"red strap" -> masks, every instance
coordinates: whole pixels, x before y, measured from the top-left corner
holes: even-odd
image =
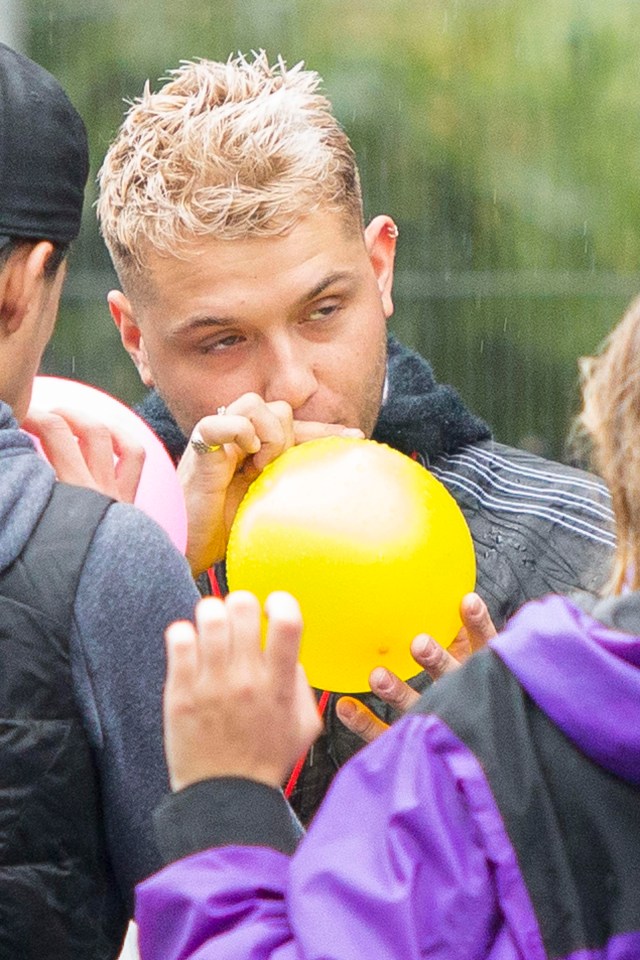
[[[212,567],[207,570],[207,573],[211,589],[212,595],[222,599],[223,596],[217,579],[214,567]]]
[[[294,790],[308,755],[308,751],[300,757],[295,766],[287,784],[284,790],[284,796],[288,799]],[[330,695],[329,691],[323,691],[318,703],[318,711],[321,717],[324,714],[328,701]]]

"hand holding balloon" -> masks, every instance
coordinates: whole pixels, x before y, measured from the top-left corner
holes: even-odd
[[[189,525],[187,555],[194,576],[225,557],[230,529],[239,505],[251,484],[265,467],[293,445],[307,440],[338,433],[362,436],[361,431],[349,429],[336,424],[294,421],[292,407],[284,401],[266,402],[256,393],[246,393],[235,400],[228,406],[219,408],[217,413],[203,418],[196,424],[179,465],[178,472],[186,500]]]
[[[448,650],[441,647],[431,638],[422,633],[411,642],[411,654],[418,665],[435,681],[461,667],[471,654],[483,648],[497,632],[484,601],[474,592],[463,597],[460,609],[463,626]],[[388,725],[361,701],[350,697],[341,697],[336,704],[336,714],[346,727],[366,742],[371,742],[388,729]],[[409,710],[422,695],[390,671],[376,666],[369,676],[371,691],[392,708],[402,714]]]
[[[267,467],[251,487],[238,510],[229,538],[227,572],[230,588],[252,590],[262,601],[274,590],[287,590],[298,599],[305,623],[300,658],[312,686],[339,692],[367,691],[370,669],[382,663],[404,680],[418,672],[408,647],[413,636],[425,631],[446,647],[455,637],[461,625],[459,607],[462,596],[474,587],[475,560],[471,536],[458,506],[445,488],[418,464],[389,447],[366,440],[331,437],[293,447]]]
[[[122,502],[134,503],[145,460],[145,448],[128,430],[113,424],[109,425],[78,408],[41,409],[32,404],[22,425],[39,444],[39,448],[51,465],[60,481],[93,489]]]
[[[37,376],[34,383],[31,407],[23,426],[32,436],[41,453],[52,465],[59,480],[96,489],[116,499],[134,503],[163,527],[177,548],[184,553],[186,542],[186,512],[183,495],[174,466],[164,446],[149,427],[133,411],[105,392],[81,382],[54,377]]]

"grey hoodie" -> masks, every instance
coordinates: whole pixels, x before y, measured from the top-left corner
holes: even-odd
[[[92,542],[78,587],[70,647],[75,696],[99,771],[109,852],[120,892],[131,910],[133,885],[158,867],[160,862],[151,828],[151,811],[169,788],[163,752],[161,698],[165,669],[163,631],[172,620],[191,618],[198,594],[186,562],[159,527],[143,513],[130,505],[114,503],[107,511]],[[55,479],[50,466],[37,454],[28,436],[19,429],[8,406],[0,402],[0,572],[10,565],[21,552],[47,504]]]

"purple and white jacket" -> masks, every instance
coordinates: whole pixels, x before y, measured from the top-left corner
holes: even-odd
[[[137,915],[142,960],[295,958],[475,960],[638,960],[640,956],[640,594],[600,603],[589,613],[575,602],[552,595],[526,605],[488,649],[425,693],[418,708],[343,766],[298,850],[285,803],[278,791],[242,779],[201,782],[165,801],[156,814],[156,827],[168,866],[137,888]]]

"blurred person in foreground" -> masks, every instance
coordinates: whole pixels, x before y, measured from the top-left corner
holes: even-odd
[[[202,599],[195,624],[176,623],[167,631],[168,671],[165,698],[166,749],[174,793],[156,811],[156,829],[168,866],[137,889],[137,908],[142,960],[267,957],[288,958],[446,958],[450,960],[638,960],[640,952],[640,462],[640,299],[630,310],[586,373],[582,421],[592,438],[594,459],[611,488],[618,534],[613,572],[601,598],[549,596],[526,604],[488,646],[426,692],[415,708],[340,770],[309,831],[297,849],[277,787],[290,764],[320,731],[315,704],[296,657],[302,624],[294,598],[273,593],[265,605],[269,623],[265,650],[260,647],[260,608],[251,593],[232,593],[226,600]]]
[[[526,600],[550,592],[597,588],[613,547],[610,502],[603,483],[588,474],[494,442],[486,424],[467,409],[453,388],[436,383],[429,363],[387,335],[398,229],[389,215],[377,215],[365,227],[359,176],[352,147],[321,91],[318,73],[268,60],[264,52],[251,60],[184,62],[155,93],[148,86],[127,113],[100,171],[99,221],[123,289],[109,294],[110,308],[124,344],[150,392],[138,410],[179,460],[189,516],[188,556],[194,575],[210,570],[213,592],[226,593],[224,561],[229,529],[241,497],[264,466],[292,444],[336,432],[374,438],[418,459],[450,490],[467,518],[476,549],[478,595],[463,604],[464,627],[491,633],[491,618],[498,627]],[[325,729],[291,794],[292,803],[304,822],[310,819],[337,768],[360,746],[360,740],[336,719],[336,697],[331,695],[325,715]],[[376,696],[361,698],[386,722],[394,713]],[[420,690],[429,681],[422,673],[411,683]]]
[[[149,823],[152,808],[169,788],[162,746],[161,692],[165,668],[162,632],[175,617],[191,616],[198,596],[187,564],[160,528],[129,503],[135,492],[144,454],[123,436],[93,423],[83,412],[27,413],[34,379],[55,323],[66,270],[66,251],[80,230],[84,191],[89,165],[84,123],[53,76],[27,58],[0,43],[0,643],[3,657],[0,681],[0,956],[4,960],[108,960],[118,955],[133,906],[133,885],[161,863]],[[40,457],[21,423],[39,437],[51,463]]]

